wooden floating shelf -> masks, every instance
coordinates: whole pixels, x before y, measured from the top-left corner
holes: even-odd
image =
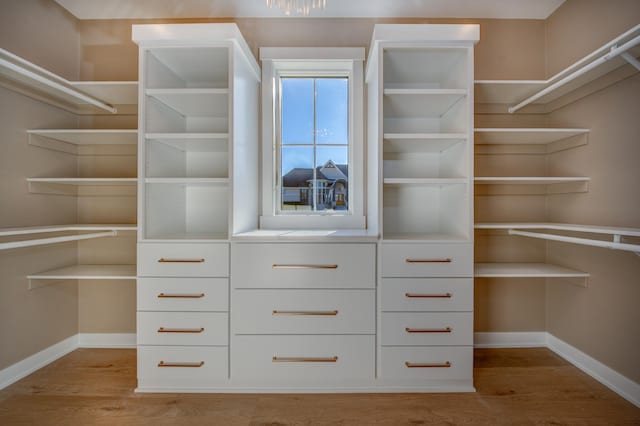
[[[551,264],[539,263],[476,263],[474,267],[474,276],[480,278],[480,277],[495,278],[588,278],[591,274],[584,272]]]

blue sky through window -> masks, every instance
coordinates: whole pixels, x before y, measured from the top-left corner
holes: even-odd
[[[314,160],[314,111],[315,109],[315,120],[316,166],[324,165],[330,158],[337,164],[348,164],[348,78],[282,78],[282,100],[281,133],[282,137],[281,164],[281,172],[283,176],[294,168],[312,168]],[[315,84],[315,99],[314,96],[314,82]]]

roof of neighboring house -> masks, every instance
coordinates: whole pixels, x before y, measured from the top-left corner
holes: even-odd
[[[313,179],[313,168],[295,168],[290,170],[287,174],[283,176],[283,187],[308,187],[308,181]],[[331,179],[324,175],[321,171],[325,166],[318,166],[316,169],[316,175],[317,179],[323,179],[331,181],[335,179]],[[344,164],[336,164],[335,166],[346,176],[348,177],[348,165]]]

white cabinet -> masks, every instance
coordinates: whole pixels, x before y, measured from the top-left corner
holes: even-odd
[[[257,153],[257,133],[245,129],[257,127],[259,73],[257,64],[235,24],[189,24],[185,25],[137,25],[133,27],[133,39],[140,46],[139,171],[138,213],[139,217],[138,276],[138,391],[153,391],[167,389],[205,390],[229,384],[229,236],[232,231],[256,226],[258,197],[243,183],[253,175],[246,172]],[[234,162],[244,165],[234,169]]]
[[[473,45],[480,39],[477,25],[376,25],[370,50],[367,74],[369,102],[369,150],[379,155],[369,165],[383,171],[378,177],[379,190],[377,194],[382,234],[380,262],[381,282],[378,340],[380,354],[379,377],[385,385],[428,389],[433,387],[467,390],[472,388],[473,306],[473,165]]]

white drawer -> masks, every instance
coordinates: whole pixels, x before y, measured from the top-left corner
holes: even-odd
[[[295,244],[282,243],[278,244],[233,244],[232,249],[232,288],[375,288],[376,273],[375,264],[376,259],[375,244]]]
[[[473,244],[399,244],[382,244],[382,277],[473,277]]]
[[[137,312],[137,345],[211,345],[224,346],[228,345],[228,313],[177,312]]]
[[[228,311],[228,278],[137,278],[137,311],[217,311],[221,312]]]
[[[375,334],[375,290],[369,290],[264,290],[234,290],[233,297],[232,321],[234,334]]]
[[[383,311],[473,311],[473,278],[399,278],[397,279],[382,279],[381,307]]]
[[[471,381],[473,377],[473,348],[469,346],[458,346],[456,347],[382,347],[381,352],[381,373],[380,378],[384,381],[395,381],[419,383],[427,385],[434,380],[462,380]]]
[[[229,277],[229,245],[225,243],[143,243],[138,245],[138,276],[173,277]]]
[[[183,347],[161,346],[138,346],[137,351],[137,371],[139,388],[177,388],[192,389],[212,387],[226,383],[228,379],[228,347]]]
[[[473,345],[473,313],[382,313],[381,343],[383,346],[424,345]]]
[[[360,380],[370,380],[374,378],[375,370],[375,336],[325,336],[234,336],[232,348],[231,376],[234,381],[268,386],[279,385],[300,385],[316,387],[324,385],[355,385]]]

